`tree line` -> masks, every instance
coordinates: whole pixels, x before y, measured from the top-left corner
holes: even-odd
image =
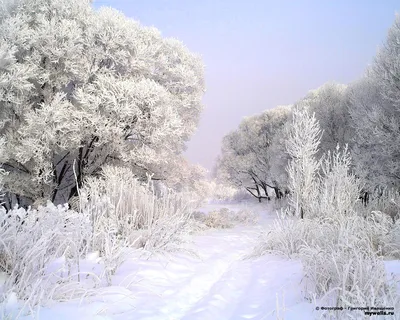
[[[219,179],[237,187],[241,187],[260,200],[272,198],[269,189],[277,199],[291,191],[288,175],[288,163],[294,158],[288,154],[287,140],[296,114],[295,110],[305,110],[314,115],[321,129],[321,134],[317,158],[321,159],[322,155],[337,148],[337,144],[343,147],[347,145],[352,159],[351,170],[363,183],[364,187],[360,197],[367,202],[370,194],[382,193],[385,188],[399,190],[400,184],[400,16],[396,15],[395,20],[389,31],[385,42],[376,55],[372,64],[361,78],[347,85],[330,82],[323,85],[289,106],[280,106],[257,115],[244,118],[238,128],[228,134],[223,138],[221,152],[215,167],[215,174]]]

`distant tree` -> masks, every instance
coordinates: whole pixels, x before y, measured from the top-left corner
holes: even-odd
[[[280,163],[286,165],[284,152],[278,153],[280,144],[283,137],[283,128],[287,120],[290,111],[290,107],[279,107],[274,109],[268,110],[259,115],[244,118],[238,129],[224,137],[222,145],[222,153],[217,162],[217,174],[223,181],[228,182],[237,187],[244,187],[249,193],[258,198],[260,202],[262,198],[270,198],[268,188],[273,188],[278,199],[283,193],[281,190],[284,180],[282,176],[283,167],[279,167],[276,157],[282,156]]]
[[[289,158],[284,147],[286,138],[285,128],[291,116],[291,106],[280,106],[273,109],[265,111],[259,116],[255,120],[258,125],[258,130],[257,137],[253,138],[251,150],[255,155],[256,161],[254,165],[254,171],[259,178],[261,188],[266,191],[266,187],[273,189],[276,197],[281,198],[284,190],[287,186],[286,166]]]
[[[247,137],[243,134],[245,133],[239,129],[230,133],[223,138],[221,151],[221,155],[217,160],[217,164],[216,168],[218,180],[229,184],[238,188],[243,188],[261,201],[262,194],[253,168],[255,161],[254,154],[250,151]]]
[[[319,157],[331,150],[334,150],[338,144],[342,146],[348,144],[350,147],[354,132],[351,127],[347,101],[347,86],[340,84],[329,82],[316,89],[309,92],[306,97],[297,102],[295,106],[300,108],[304,107],[308,108],[309,112],[315,114],[315,117],[319,123],[320,127],[323,132],[319,148],[318,157]]]
[[[56,203],[62,203],[74,196],[86,177],[98,174],[104,165],[115,163],[133,168],[141,176],[147,172],[159,175],[182,152],[184,145],[196,128],[202,107],[201,99],[204,92],[203,65],[199,57],[192,54],[179,41],[172,39],[163,39],[157,29],[144,27],[113,9],[106,8],[94,11],[89,0],[15,0],[2,3],[0,9],[0,136],[5,139],[5,153],[7,159],[2,166],[9,174],[4,181],[6,191],[32,202],[38,198],[49,199]]]
[[[205,180],[208,172],[205,168],[197,164],[196,165],[189,162],[186,158],[181,155],[174,160],[168,167],[164,167],[164,171],[162,174],[162,182],[168,187],[172,188],[177,191],[189,190],[194,191],[196,190],[197,186],[201,181]]]

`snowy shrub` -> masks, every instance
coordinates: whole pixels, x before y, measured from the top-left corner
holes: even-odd
[[[290,207],[290,201],[289,197],[283,197],[279,199],[277,198],[273,198],[269,203],[271,212],[279,212],[283,210],[285,211],[289,211],[286,213],[290,214],[290,209],[292,209],[292,211],[291,215],[294,215],[294,211],[293,208]]]
[[[146,240],[144,245],[144,249],[153,252],[163,252],[186,251],[186,245],[188,242],[186,236],[191,233],[191,224],[187,221],[189,221],[189,216],[186,212],[180,216],[170,217],[164,217],[159,219],[154,223],[150,229]]]
[[[241,201],[246,201],[250,199],[253,199],[253,196],[246,190],[242,188],[239,188],[231,197],[230,199],[234,202]]]
[[[200,198],[205,200],[205,204],[208,202],[221,202],[238,201],[251,198],[247,191],[239,188],[233,187],[225,183],[217,182],[216,179],[206,179],[204,176],[196,181],[192,181],[192,186],[188,189],[192,189]]]
[[[206,228],[224,229],[228,228],[232,228],[239,224],[245,224],[249,225],[257,223],[258,219],[258,215],[248,210],[232,211],[226,208],[222,208],[219,210],[215,210],[208,213],[196,212],[192,213],[192,220],[199,222],[197,227],[199,231],[203,231]],[[206,227],[204,229],[202,225]],[[196,224],[193,225],[196,226]]]
[[[308,205],[310,217],[319,217],[321,216],[332,217],[336,215],[355,215],[359,205],[359,197],[362,187],[360,180],[355,177],[350,171],[351,167],[351,156],[346,145],[341,151],[338,144],[336,150],[323,155],[320,167],[321,172],[318,181],[318,186],[317,193],[314,198]]]
[[[91,236],[90,222],[89,217],[69,210],[66,206],[58,206],[48,203],[46,207],[41,207],[37,210],[15,208],[9,212],[1,211],[0,234],[0,269],[7,274],[8,278],[4,286],[3,291],[11,289],[16,293],[20,299],[27,299],[35,294],[35,285],[45,281],[46,267],[52,260],[63,256],[73,263],[79,264],[79,259],[86,248]]]
[[[400,307],[398,298],[393,288],[387,284],[383,263],[379,255],[392,253],[388,247],[387,233],[391,222],[385,215],[381,215],[378,223],[378,218],[366,219],[357,215],[348,216],[344,215],[337,215],[333,217],[320,217],[313,219],[297,219],[282,215],[275,223],[273,229],[263,234],[260,243],[255,250],[252,256],[256,256],[268,253],[279,253],[302,261],[307,280],[309,294],[316,294],[318,298],[328,299],[326,304],[346,307],[352,307],[362,305],[396,305]]]
[[[100,177],[88,179],[85,186],[78,190],[79,198],[75,200],[73,206],[79,209],[79,213],[68,209],[68,205],[57,207],[50,203],[45,207],[40,207],[36,210],[30,209],[16,208],[7,212],[3,209],[0,213],[0,269],[7,274],[7,281],[0,289],[4,300],[13,292],[31,309],[50,300],[62,301],[90,295],[96,287],[112,284],[112,278],[118,268],[126,259],[130,248],[142,248],[148,251],[170,251],[182,249],[190,228],[189,217],[199,203],[196,197],[189,193],[177,193],[169,189],[164,191],[157,197],[154,192],[150,179],[145,183],[141,183],[133,173],[123,168],[105,167]],[[81,268],[82,260],[91,252],[97,252],[100,265],[96,273]],[[54,262],[59,266],[54,269]]]
[[[133,247],[144,247],[148,250],[166,248],[167,246],[164,242],[168,240],[172,246],[172,240],[177,241],[177,236],[181,233],[189,219],[190,215],[199,204],[198,198],[192,193],[181,192],[177,193],[170,189],[161,189],[158,197],[149,176],[146,184],[141,183],[131,171],[125,168],[105,167],[100,178],[89,178],[81,192],[81,199],[82,211],[91,216],[94,235],[92,249],[103,251],[106,238],[111,234],[117,239],[124,239],[124,244]]]
[[[207,227],[212,228],[220,229],[233,228],[234,226],[233,220],[231,216],[233,212],[226,208],[221,208],[220,210],[216,210],[212,211],[207,214],[206,215],[203,222]]]
[[[359,208],[359,211],[364,213],[365,216],[369,216],[373,211],[378,211],[383,213],[389,216],[394,224],[400,217],[400,194],[398,190],[387,188],[376,188],[369,196],[368,202],[363,206]]]
[[[316,227],[318,227],[318,223],[316,221],[309,219],[304,219],[298,220],[291,217],[288,214],[289,208],[285,210],[282,209],[280,213],[278,213],[278,218],[273,223],[273,227],[269,230],[263,232],[260,236],[260,241],[253,253],[249,256],[259,256],[268,253],[272,253],[281,254],[291,258],[297,257],[301,246],[312,239],[312,235],[311,230]]]
[[[390,228],[388,233],[387,233],[382,237],[383,239],[382,250],[387,257],[391,257],[395,259],[400,259],[400,219],[398,219],[395,224],[395,225]]]
[[[256,224],[258,221],[259,216],[255,213],[251,211],[243,209],[240,210],[232,213],[232,220],[236,223],[240,224],[251,225]]]
[[[300,249],[299,256],[302,260],[306,276],[311,284],[310,292],[314,293],[327,304],[342,307],[346,311],[349,307],[366,306],[389,306],[400,307],[400,302],[395,283],[388,283],[382,258],[378,257],[374,243],[373,235],[383,231],[379,228],[374,227],[372,223],[359,216],[347,217],[342,217],[334,221],[327,222],[330,226],[324,226],[313,235],[314,241],[306,242]],[[354,311],[348,312],[336,312],[337,319],[347,319],[351,317],[356,317],[362,315]],[[333,233],[326,233],[329,228]]]
[[[223,184],[217,184],[215,190],[214,188],[215,191],[210,198],[211,202],[214,203],[235,203],[239,202],[250,201],[254,199],[254,198],[246,189],[242,188],[232,188]]]
[[[231,200],[235,199],[235,198],[239,192],[239,190],[238,189],[222,183],[217,183],[217,182],[213,180],[209,182],[209,194],[208,196],[209,200],[213,200],[222,201]]]
[[[350,172],[350,157],[346,147],[341,153],[338,146],[335,151],[324,156],[322,161],[313,199],[309,199],[305,207],[308,213],[303,220],[289,217],[290,208],[281,211],[279,219],[275,221],[274,228],[262,235],[261,243],[256,249],[253,255],[258,255],[268,252],[276,252],[286,255],[291,258],[298,258],[302,261],[309,287],[308,292],[320,299],[326,299],[326,304],[346,308],[364,305],[376,306],[387,305],[399,307],[400,301],[396,293],[396,288],[387,283],[383,262],[379,256],[395,257],[399,254],[398,227],[393,221],[390,216],[379,211],[374,211],[368,215],[357,212],[361,208],[358,202],[358,196],[362,187],[359,181]],[[353,312],[341,311],[334,314],[335,318],[347,319]],[[289,171],[289,175],[296,174],[294,170]]]
[[[378,211],[373,211],[369,217],[366,218],[369,223],[369,228],[368,232],[372,240],[372,244],[374,248],[378,254],[390,258],[400,258],[400,224],[398,219],[394,225],[391,219],[388,215]]]
[[[359,248],[354,245],[343,242],[337,245],[324,248],[313,245],[312,246],[306,245],[301,249],[301,257],[308,282],[312,285],[307,289],[311,293],[316,293],[323,303],[327,305],[342,307],[342,311],[326,312],[328,314],[335,315],[335,319],[348,319],[353,317],[357,318],[365,314],[359,311],[348,311],[349,307],[370,306],[388,306],[399,308],[400,302],[395,284],[387,281],[384,265],[381,259],[377,257],[375,253],[368,248]]]
[[[209,229],[204,222],[206,217],[206,213],[199,211],[194,211],[191,215],[188,223],[189,225],[190,230],[190,234],[195,234],[200,233],[208,229]]]

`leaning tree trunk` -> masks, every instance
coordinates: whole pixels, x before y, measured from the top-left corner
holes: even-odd
[[[256,187],[257,195],[259,203],[263,202],[262,201],[261,198],[261,194],[260,189],[257,183]]]

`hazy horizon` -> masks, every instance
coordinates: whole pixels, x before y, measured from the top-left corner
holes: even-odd
[[[329,81],[347,84],[357,79],[361,76],[383,42],[400,6],[399,2],[392,0],[384,2],[346,1],[325,2],[321,1],[267,1],[255,0],[246,2],[240,1],[158,1],[152,0],[134,3],[122,0],[98,0],[94,2],[94,7],[107,6],[115,8],[146,26],[153,26],[160,30],[163,36],[178,38],[192,51],[201,55],[206,66],[205,78],[207,91],[203,99],[205,107],[197,131],[188,144],[187,157],[191,162],[199,164],[210,170],[219,152],[222,137],[238,126],[243,117],[282,105],[291,104],[312,90]]]

